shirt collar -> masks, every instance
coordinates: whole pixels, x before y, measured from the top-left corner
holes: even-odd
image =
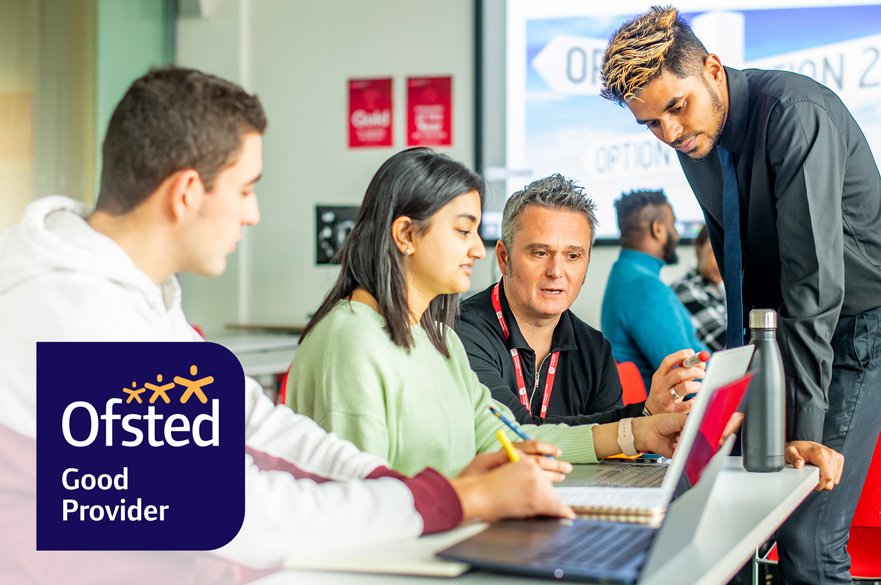
[[[508,326],[510,334],[506,344],[509,349],[527,349],[533,351],[521,333],[518,323],[509,306],[504,288],[504,277],[500,281],[500,301],[502,312]],[[552,337],[551,352],[572,350],[577,348],[574,331],[570,316],[570,310],[566,310],[561,315]]]
[[[749,84],[746,76],[741,70],[725,67],[728,90],[728,96],[729,102],[726,123],[720,138],[719,144],[727,151],[740,154],[743,150],[747,127],[749,100]]]
[[[659,276],[661,270],[666,264],[663,260],[639,251],[631,249],[622,249],[619,256],[619,259],[645,268],[655,274]]]

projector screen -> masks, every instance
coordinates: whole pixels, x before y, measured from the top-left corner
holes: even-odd
[[[566,0],[483,0],[478,7],[478,165],[489,185],[482,235],[488,240],[497,239],[502,208],[506,197],[536,179],[558,172],[576,181],[597,204],[598,243],[616,243],[619,237],[613,202],[624,193],[639,189],[663,190],[672,204],[683,241],[694,237],[703,221],[702,213],[682,172],[674,150],[661,143],[647,129],[636,124],[629,110],[599,97],[601,58],[611,34],[625,22],[658,2]],[[711,53],[719,55],[723,64],[737,68],[782,69],[804,74],[831,88],[842,98],[866,135],[874,153],[881,153],[881,4],[864,2],[744,1],[678,2],[676,6]]]

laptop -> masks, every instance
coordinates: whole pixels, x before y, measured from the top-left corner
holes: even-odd
[[[701,399],[694,405],[679,439],[678,445],[660,487],[654,488],[609,487],[595,486],[565,486],[554,488],[560,500],[573,508],[578,515],[610,520],[637,522],[658,525],[674,496],[684,492],[696,481],[715,449],[726,425],[742,400],[752,375],[747,375],[719,388],[705,387],[699,395]]]
[[[657,523],[680,484],[682,472],[692,448],[704,448],[699,437],[717,434],[721,437],[721,431],[737,407],[748,382],[743,376],[749,364],[754,348],[749,345],[733,349],[717,352],[711,358],[706,375],[679,440],[676,450],[668,463],[659,463],[655,459],[620,460],[592,465],[577,465],[564,481],[555,488],[561,501],[575,508],[577,513],[600,518],[652,523]],[[726,389],[720,397],[716,395],[721,388]]]
[[[685,497],[678,498],[670,507],[660,527],[578,518],[573,520],[548,518],[499,522],[477,535],[438,553],[441,558],[470,564],[475,567],[501,572],[595,583],[635,584],[643,573],[650,574],[681,549],[682,536],[696,532],[707,505],[712,487],[735,441],[735,435],[731,435],[720,449],[707,461],[703,457],[711,451],[692,450],[693,465],[702,471]]]

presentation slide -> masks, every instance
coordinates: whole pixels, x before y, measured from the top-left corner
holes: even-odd
[[[485,165],[487,177],[503,185],[507,196],[535,179],[558,172],[580,183],[597,204],[598,239],[610,243],[619,238],[613,202],[624,193],[639,189],[663,190],[673,205],[682,238],[693,237],[703,221],[701,211],[686,181],[674,151],[654,137],[649,130],[637,124],[629,110],[599,97],[601,60],[610,37],[621,24],[651,7],[652,2],[612,2],[507,0],[504,7],[505,67],[504,166]],[[710,52],[719,55],[725,65],[737,68],[781,69],[807,75],[835,91],[849,108],[868,139],[874,153],[881,153],[881,4],[851,2],[840,4],[807,1],[741,2],[682,2],[675,4]],[[484,111],[494,104],[485,102]],[[488,205],[490,223],[493,209]]]

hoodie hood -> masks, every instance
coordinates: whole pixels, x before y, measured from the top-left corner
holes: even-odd
[[[28,206],[20,223],[0,236],[0,296],[29,280],[50,272],[70,272],[92,274],[143,294],[149,304],[156,309],[167,310],[179,302],[180,295],[177,283],[173,277],[158,286],[143,272],[137,268],[125,251],[110,238],[92,229],[87,222],[91,207],[63,196],[53,195],[36,200]]]

